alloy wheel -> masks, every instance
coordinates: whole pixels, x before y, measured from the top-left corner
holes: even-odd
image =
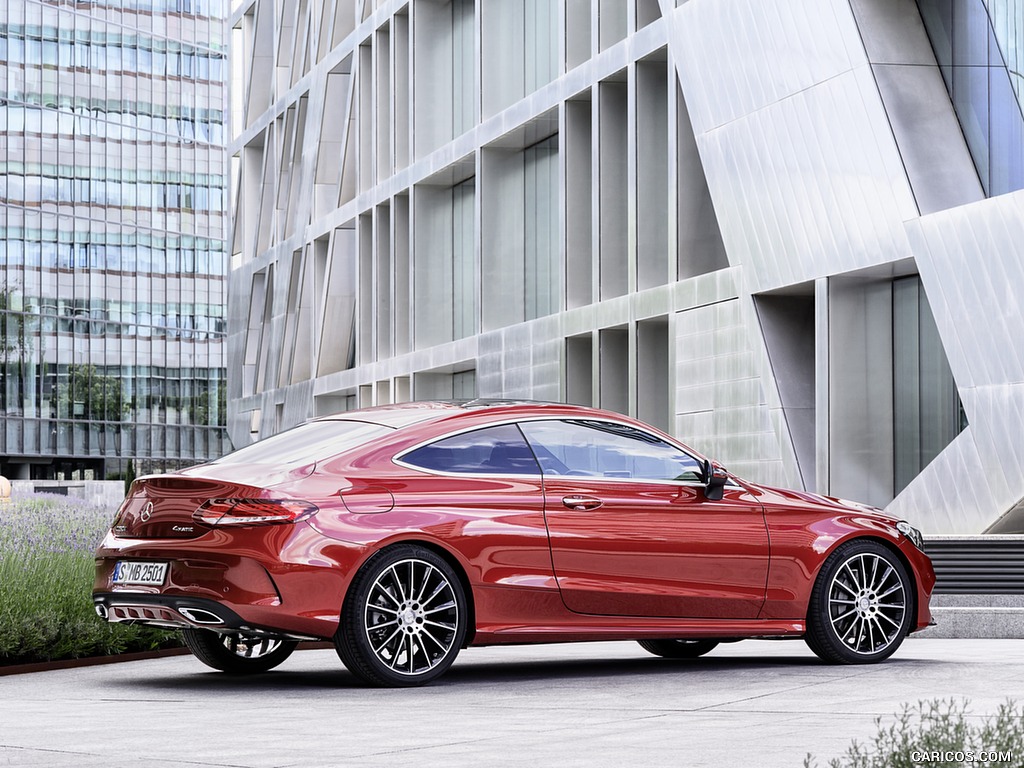
[[[368,591],[365,608],[365,630],[371,649],[379,662],[395,673],[412,676],[428,672],[444,660],[455,645],[459,623],[459,606],[450,578],[431,563],[417,559],[406,559],[395,563],[381,572]]]
[[[298,645],[298,641],[240,633],[220,634],[209,630],[194,628],[189,628],[182,631],[182,637],[190,651],[201,661],[209,667],[231,674],[251,674],[265,672],[277,666],[289,657]]]
[[[870,539],[855,538],[840,545],[828,557],[819,571],[809,600],[805,641],[814,653],[828,663],[855,664],[876,663],[889,657],[897,650],[913,627],[917,604],[914,583],[899,554],[881,542]]]
[[[828,592],[829,620],[836,635],[850,651],[863,655],[874,655],[884,650],[901,636],[907,604],[905,585],[899,573],[886,559],[872,552],[862,552],[847,559],[836,571],[831,581]]]

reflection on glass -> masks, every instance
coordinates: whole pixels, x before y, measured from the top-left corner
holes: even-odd
[[[911,276],[893,281],[894,486],[896,494],[902,490],[967,426],[955,383],[930,307],[918,276]]]
[[[452,187],[453,267],[453,338],[462,338],[476,333],[476,293],[475,218],[474,212],[475,198],[475,177]]]
[[[226,268],[223,111],[224,61],[221,27],[227,10],[224,0],[101,0],[85,3],[10,3],[0,15],[0,194],[0,475],[14,462],[34,477],[124,471],[127,457],[162,456],[172,467],[225,452],[222,350],[225,323],[222,301]],[[169,424],[162,432],[146,425]]]
[[[525,191],[525,225],[524,232],[525,254],[525,319],[531,319],[551,314],[558,310],[559,282],[558,255],[558,138],[557,134],[524,150]]]
[[[985,0],[994,35],[1010,76],[1010,82],[1019,103],[1024,104],[1024,4],[1019,0]]]
[[[557,74],[557,56],[558,4],[545,0],[524,0],[524,35],[525,39],[524,76],[526,93],[532,93],[554,79]]]
[[[453,85],[452,98],[452,112],[453,136],[460,135],[471,127],[475,122],[474,80],[475,76],[474,34],[475,18],[473,0],[452,0],[452,81]]]
[[[1020,66],[1024,43],[1024,7],[1016,0],[917,0],[922,17],[983,187],[989,197],[1024,188],[1024,120],[1021,95],[1024,91]]]
[[[618,423],[583,420],[524,421],[521,426],[545,474],[642,480],[695,482],[701,479],[701,465],[696,459],[653,435],[635,428]]]
[[[500,425],[464,433],[440,440],[404,455],[402,461],[417,467],[433,471],[478,474],[515,474],[536,475],[541,473],[535,457],[516,425]]]

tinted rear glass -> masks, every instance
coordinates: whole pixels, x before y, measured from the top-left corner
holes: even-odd
[[[501,425],[467,432],[437,441],[405,454],[400,460],[424,469],[447,472],[491,474],[540,474],[540,469],[530,449],[516,425]]]
[[[307,423],[240,449],[213,462],[217,464],[265,464],[277,466],[299,466],[316,462],[348,450],[385,434],[392,432],[391,428],[361,422],[328,420]]]

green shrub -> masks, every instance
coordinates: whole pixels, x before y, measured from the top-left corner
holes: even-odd
[[[0,509],[0,665],[46,661],[156,649],[179,644],[174,634],[150,628],[109,624],[95,616],[91,596],[94,574],[94,554],[112,519],[113,510],[88,504],[79,500],[46,494],[38,494],[17,498]]]
[[[967,700],[938,699],[929,701],[921,701],[915,706],[905,704],[893,724],[884,727],[881,716],[874,721],[879,730],[868,747],[854,741],[843,756],[829,761],[830,768],[910,768],[923,766],[960,766],[974,763],[995,766],[1024,767],[1024,708],[1009,700],[999,706],[997,713],[982,720],[967,714]],[[805,768],[816,768],[817,762],[809,753],[804,761]]]

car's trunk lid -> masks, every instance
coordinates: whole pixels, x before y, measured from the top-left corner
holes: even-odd
[[[188,477],[180,475],[155,475],[135,480],[131,492],[122,505],[112,527],[113,536],[121,538],[172,539],[188,539],[197,537],[210,530],[209,526],[194,520],[193,515],[204,502],[211,499],[252,497],[260,495],[261,489],[252,486],[209,478]]]

